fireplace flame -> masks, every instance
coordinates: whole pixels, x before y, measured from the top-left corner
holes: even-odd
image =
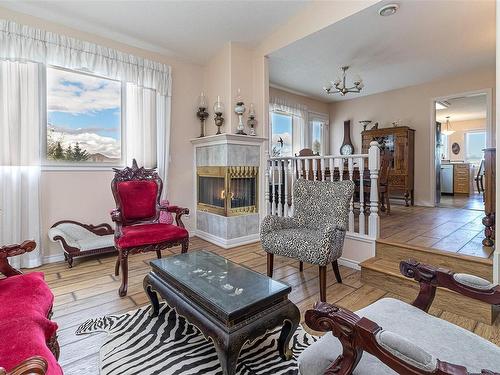
[[[225,190],[221,190],[220,197],[220,199],[225,199]]]

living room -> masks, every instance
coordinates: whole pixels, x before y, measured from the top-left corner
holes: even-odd
[[[444,223],[434,218],[431,187],[431,99],[476,90],[491,89],[491,147],[495,145],[495,32],[494,1],[471,7],[467,2],[436,2],[436,18],[446,10],[465,27],[477,17],[484,17],[484,28],[475,27],[467,47],[484,40],[479,57],[462,62],[472,74],[456,69],[453,74],[430,80],[411,70],[404,75],[421,81],[382,89],[371,70],[349,58],[333,63],[326,54],[310,54],[318,64],[281,68],[273,64],[287,50],[297,57],[306,51],[305,43],[362,18],[361,35],[373,33],[372,24],[427,13],[430,4],[401,0],[382,16],[386,2],[314,1],[100,2],[0,2],[1,110],[1,250],[2,292],[7,306],[1,329],[10,345],[0,352],[0,364],[8,374],[257,373],[323,373],[343,351],[340,342],[317,321],[322,313],[332,323],[337,313],[350,317],[354,330],[365,329],[352,310],[389,330],[385,341],[375,329],[359,344],[366,353],[356,371],[371,373],[427,373],[425,369],[443,369],[446,362],[467,366],[470,371],[499,370],[498,357],[498,256],[492,245],[486,261],[450,257],[420,249],[402,252],[385,244],[383,249],[403,272],[398,283],[374,273],[374,266],[360,272],[364,262],[376,255],[384,233],[402,225],[408,240],[426,236],[424,219]],[[382,130],[400,119],[399,127],[415,127],[415,207],[407,207],[383,193],[384,149],[369,139],[367,149],[361,149],[362,120],[378,122]],[[416,340],[413,345],[432,356],[422,364],[382,349],[399,345],[408,328],[386,310],[418,315],[420,331],[436,324],[442,340],[430,331],[430,341]],[[333,80],[343,63],[353,67],[345,72],[348,86],[358,73],[364,81],[357,99],[331,101],[323,89],[324,81]],[[410,90],[425,92],[415,113],[426,120],[412,122],[398,113],[404,99],[416,97]],[[280,70],[293,76],[308,75],[316,94],[275,77]],[[350,120],[351,155],[337,152],[345,144],[345,120]],[[468,343],[454,353],[445,350],[454,334]],[[322,62],[330,63],[328,74],[317,84],[315,75]],[[392,51],[384,50],[387,70],[377,75],[389,81]],[[323,356],[312,342],[331,344],[332,350]],[[26,283],[31,300],[25,300],[17,279]],[[474,347],[485,353],[482,364],[473,358]],[[319,300],[340,306],[341,311],[327,305],[314,306]],[[454,269],[455,275],[423,263]],[[309,147],[314,155],[294,156]],[[485,191],[493,188],[485,172]],[[287,128],[302,137],[287,138]],[[325,53],[324,42],[311,43]],[[354,366],[348,357],[341,366]],[[346,54],[364,58],[361,51]]]

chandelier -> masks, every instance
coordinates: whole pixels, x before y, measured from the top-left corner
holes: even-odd
[[[341,96],[345,96],[348,93],[359,93],[364,86],[363,81],[359,76],[354,80],[352,87],[346,87],[346,72],[349,68],[349,66],[341,66],[342,74],[342,78],[338,78],[334,81],[332,81],[325,86],[324,89],[327,94],[335,94],[339,93]]]
[[[455,132],[451,127],[450,120],[450,116],[446,116],[446,118],[445,129],[442,128],[441,131],[441,133],[447,136],[452,134]]]

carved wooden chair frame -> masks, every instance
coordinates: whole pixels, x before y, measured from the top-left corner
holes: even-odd
[[[83,251],[75,247],[69,245],[63,237],[58,235],[53,237],[53,241],[59,241],[63,247],[65,260],[67,261],[70,268],[73,266],[73,258],[75,257],[99,254],[111,253],[117,251],[114,246]],[[109,235],[114,233],[114,231],[110,225],[106,223],[102,223],[97,225],[87,224],[81,223],[77,221],[69,220],[61,220],[52,225],[51,228],[54,228],[61,224],[68,223],[78,225],[95,234],[101,236]]]
[[[189,214],[189,209],[176,206],[171,206],[165,207],[160,204],[160,198],[163,187],[163,183],[157,172],[153,169],[149,169],[142,167],[139,168],[134,158],[132,166],[121,169],[114,168],[115,176],[111,184],[112,191],[117,207],[111,213],[112,221],[116,223],[115,238],[115,246],[118,251],[118,257],[115,266],[115,275],[118,276],[120,267],[122,270],[122,283],[118,293],[122,298],[127,294],[128,284],[128,256],[134,254],[155,251],[159,260],[161,257],[161,250],[177,246],[181,246],[181,253],[187,252],[189,244],[189,238],[177,241],[167,241],[151,245],[126,248],[120,248],[117,244],[117,239],[122,235],[122,227],[128,225],[157,223],[162,210],[175,214],[175,219],[177,226],[185,228],[181,216]],[[121,214],[122,208],[122,203],[117,190],[117,186],[118,182],[129,181],[135,181],[145,180],[153,181],[157,184],[156,213],[151,220],[125,220]]]
[[[333,335],[337,337],[342,344],[343,352],[331,365],[326,371],[324,375],[344,375],[351,374],[361,359],[363,352],[369,353],[398,373],[412,375],[470,375],[465,367],[438,360],[436,370],[431,373],[415,367],[409,364],[383,348],[376,340],[376,336],[383,328],[367,318],[361,317],[350,311],[337,306],[322,302],[318,302],[312,310],[306,311],[305,322],[310,328],[318,331],[327,332],[331,331]],[[495,286],[489,289],[477,289],[471,286],[463,284],[455,280],[453,271],[422,264],[413,260],[400,262],[400,271],[405,276],[414,279],[420,283],[420,291],[412,305],[427,313],[434,299],[437,287],[443,287],[472,298],[494,305],[500,305],[500,286]],[[484,375],[499,375],[498,373],[485,369],[480,373]]]
[[[22,272],[12,267],[8,262],[8,258],[33,251],[36,247],[35,241],[27,240],[20,244],[7,245],[0,247],[0,272],[7,277],[21,275]],[[28,375],[37,374],[42,375],[46,373],[48,365],[46,359],[36,356],[27,359],[10,371],[8,372],[4,369],[0,367],[0,375]],[[52,337],[48,339],[46,343],[48,348],[54,355],[57,361],[60,354],[60,349],[56,332]],[[52,315],[52,309],[50,309],[47,318],[50,319]]]

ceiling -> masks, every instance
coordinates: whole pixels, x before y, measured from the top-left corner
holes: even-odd
[[[378,9],[388,1],[381,2],[279,50],[270,55],[269,75],[272,84],[300,92],[327,102],[354,98],[427,82],[479,68],[495,67],[495,1],[426,1],[400,0],[400,10],[394,16],[384,17],[378,16]],[[339,76],[341,65],[350,65],[347,79],[350,84],[354,75],[358,74],[364,79],[365,87],[360,94],[349,94],[342,98],[338,95],[327,95],[322,89],[325,84]]]
[[[479,95],[475,95],[450,99],[445,100],[449,103],[449,108],[438,110],[436,110],[436,120],[443,123],[446,121],[446,116],[450,116],[450,122],[481,119],[485,119],[487,116],[487,99],[486,94],[481,94]]]
[[[8,1],[0,0],[0,6],[19,12],[28,14],[80,30],[125,43],[133,46],[150,50],[172,56],[182,57],[196,63],[204,64],[228,41],[241,42],[251,47],[256,45],[280,26],[307,4],[308,0],[254,1],[136,1],[88,1],[83,0],[69,1]]]

